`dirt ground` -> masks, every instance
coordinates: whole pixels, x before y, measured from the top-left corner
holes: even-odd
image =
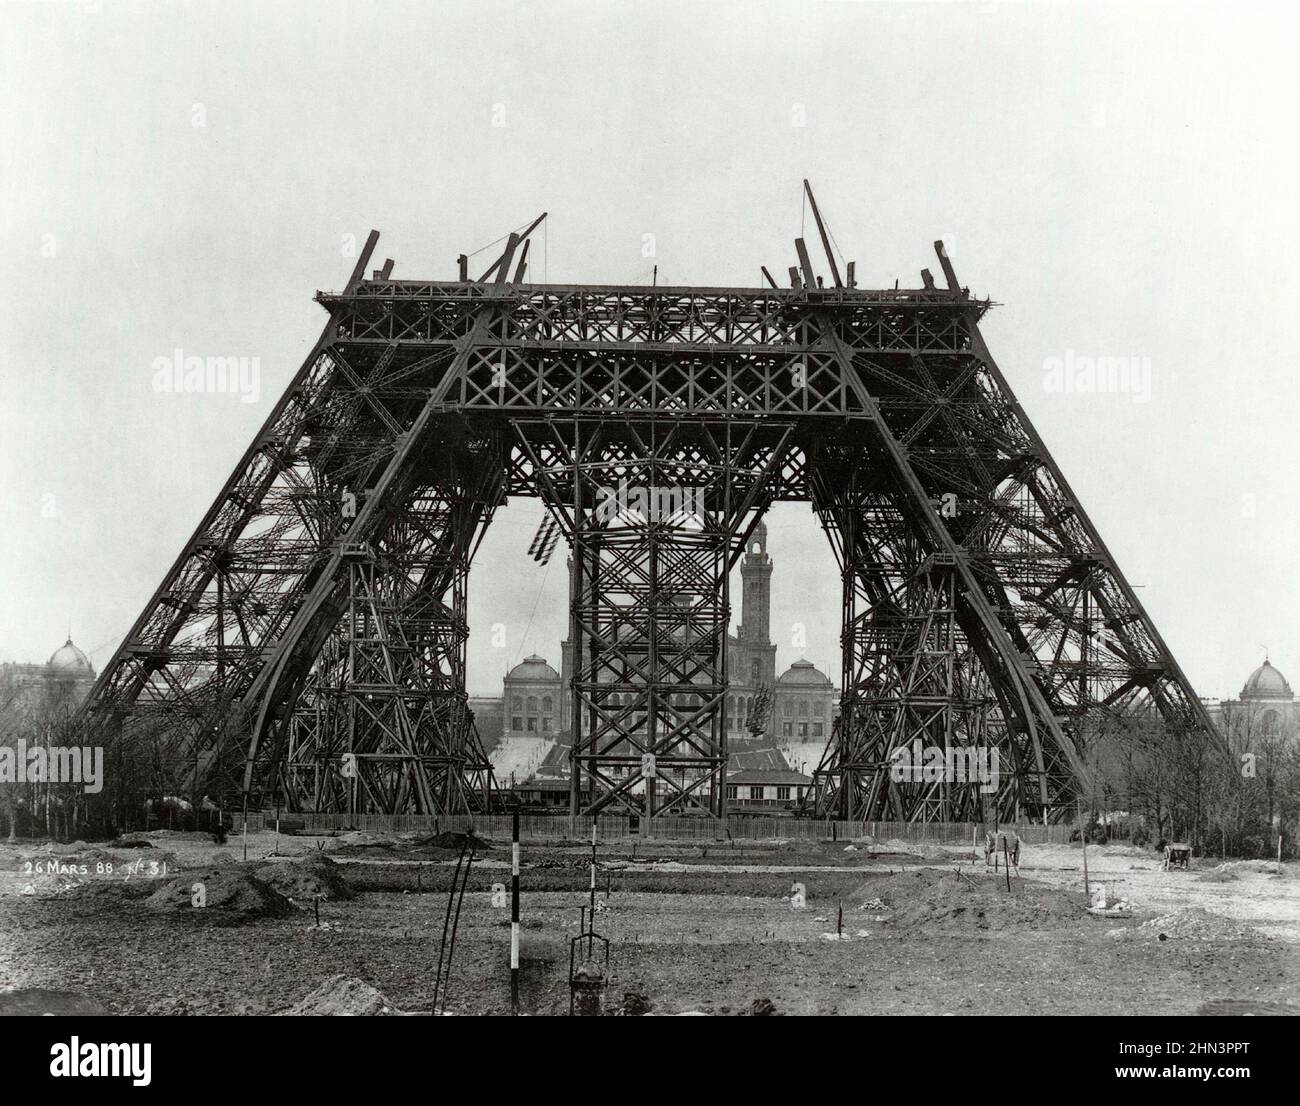
[[[1197,860],[1193,872],[1163,872],[1156,854],[1124,846],[1089,847],[1089,881],[1133,906],[1131,918],[1102,918],[1086,913],[1080,846],[1027,846],[1011,889],[967,850],[867,842],[639,843],[601,846],[596,930],[610,941],[609,975],[602,1002],[609,1012],[775,1014],[1188,1014],[1226,1009],[1256,1013],[1300,1012],[1300,866]],[[148,847],[0,845],[0,1010],[80,1001],[131,1014],[279,1013],[326,1010],[333,992],[357,997],[359,1012],[429,1012],[457,850],[444,844],[362,834],[322,837],[249,836],[247,865],[239,836],[218,848],[205,834],[149,834]],[[589,845],[524,845],[522,885],[522,995],[528,1013],[567,1014],[570,943],[589,898]],[[477,852],[462,909],[444,1009],[453,1014],[506,1013],[509,1006],[509,908],[493,904],[493,885],[509,883],[509,843],[491,842]],[[205,908],[193,907],[192,888],[203,881]],[[802,886],[804,907],[791,899]]]

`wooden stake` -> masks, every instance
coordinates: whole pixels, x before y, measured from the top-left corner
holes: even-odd
[[[510,958],[511,1002],[512,1014],[518,1017],[520,1006],[520,847],[519,841],[520,817],[518,810],[514,810],[512,820],[512,865],[511,888],[511,941]],[[593,819],[593,837],[595,832]]]
[[[593,815],[592,824],[590,878],[590,915],[594,927],[594,921],[596,897],[597,859],[597,826],[595,817]]]

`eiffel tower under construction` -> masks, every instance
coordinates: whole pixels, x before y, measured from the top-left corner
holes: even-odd
[[[540,496],[571,553],[572,720],[571,813],[726,814],[728,576],[773,501],[810,501],[842,571],[842,709],[806,811],[825,818],[906,820],[1059,819],[1073,815],[1091,736],[1126,718],[1220,742],[1203,707],[995,363],[978,326],[990,303],[971,296],[937,242],[942,284],[922,270],[920,288],[860,289],[850,261],[842,271],[809,188],[827,273],[819,277],[803,238],[783,288],[764,267],[762,288],[534,284],[527,280],[530,240],[545,216],[509,236],[497,261],[475,280],[463,255],[455,281],[394,279],[391,259],[367,273],[379,236],[372,232],[344,289],[315,296],[329,315],[321,336],[95,685],[77,720],[109,754],[147,762],[156,790],[309,811],[448,814],[490,809],[494,785],[466,695],[467,592],[474,555],[496,510],[511,496]],[[889,768],[901,747],[937,749],[950,759],[996,748],[1003,773],[992,794],[970,779],[897,780]],[[690,493],[659,510],[655,496],[684,489]],[[610,504],[610,488],[644,492]]]

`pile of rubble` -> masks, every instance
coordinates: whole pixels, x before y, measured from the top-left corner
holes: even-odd
[[[246,871],[236,868],[207,868],[170,880],[146,898],[143,905],[153,912],[165,914],[185,914],[210,917],[215,921],[235,922],[264,917],[282,917],[294,915],[298,911],[293,903],[278,891]]]
[[[256,879],[294,902],[301,903],[316,900],[346,900],[354,897],[354,892],[345,880],[340,866],[321,852],[290,861],[270,862],[258,867],[254,873]]]
[[[1109,936],[1120,938],[1137,938],[1162,941],[1261,940],[1266,939],[1259,931],[1221,915],[1212,913],[1201,907],[1189,907],[1152,918],[1137,926],[1109,931]]]
[[[388,997],[371,985],[358,978],[336,975],[331,977],[312,991],[296,1005],[285,1013],[290,1016],[390,1016],[403,1013]]]
[[[851,899],[858,908],[867,912],[869,920],[886,922],[892,929],[995,930],[1010,928],[1042,928],[1080,920],[1084,916],[1086,903],[1082,894],[1052,888],[1016,877],[1009,892],[1006,888],[1005,876],[949,869],[927,868],[869,880]]]

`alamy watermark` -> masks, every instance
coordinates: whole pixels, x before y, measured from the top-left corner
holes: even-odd
[[[1000,783],[999,752],[997,748],[977,745],[940,747],[924,745],[918,737],[909,745],[899,746],[890,756],[890,780],[897,783],[943,782],[954,783],[978,783],[982,793],[988,794],[996,791]]]
[[[664,522],[676,519],[701,518],[705,517],[704,489],[699,487],[666,486],[630,487],[624,477],[616,487],[605,485],[598,487],[595,514],[599,522],[606,523],[618,517],[639,516],[650,522]]]
[[[260,358],[244,356],[186,356],[181,348],[176,348],[170,356],[161,356],[154,359],[152,383],[155,392],[166,393],[237,394],[243,403],[256,403],[261,394]]]
[[[1065,349],[1063,357],[1046,357],[1043,363],[1043,378],[1044,390],[1049,393],[1076,394],[1125,394],[1131,396],[1134,402],[1147,402],[1151,399],[1153,374],[1151,358],[1135,356],[1092,356],[1080,354],[1072,349]]]
[[[59,1042],[51,1046],[49,1072],[53,1078],[84,1077],[113,1078],[130,1078],[134,1086],[149,1086],[151,1082],[151,1043],[117,1043],[83,1042],[78,1036],[71,1036],[67,1043]]]
[[[85,794],[99,794],[103,787],[104,747],[71,747],[36,745],[29,748],[25,739],[19,739],[15,747],[0,744],[0,784],[47,783],[63,783],[82,784]]]

